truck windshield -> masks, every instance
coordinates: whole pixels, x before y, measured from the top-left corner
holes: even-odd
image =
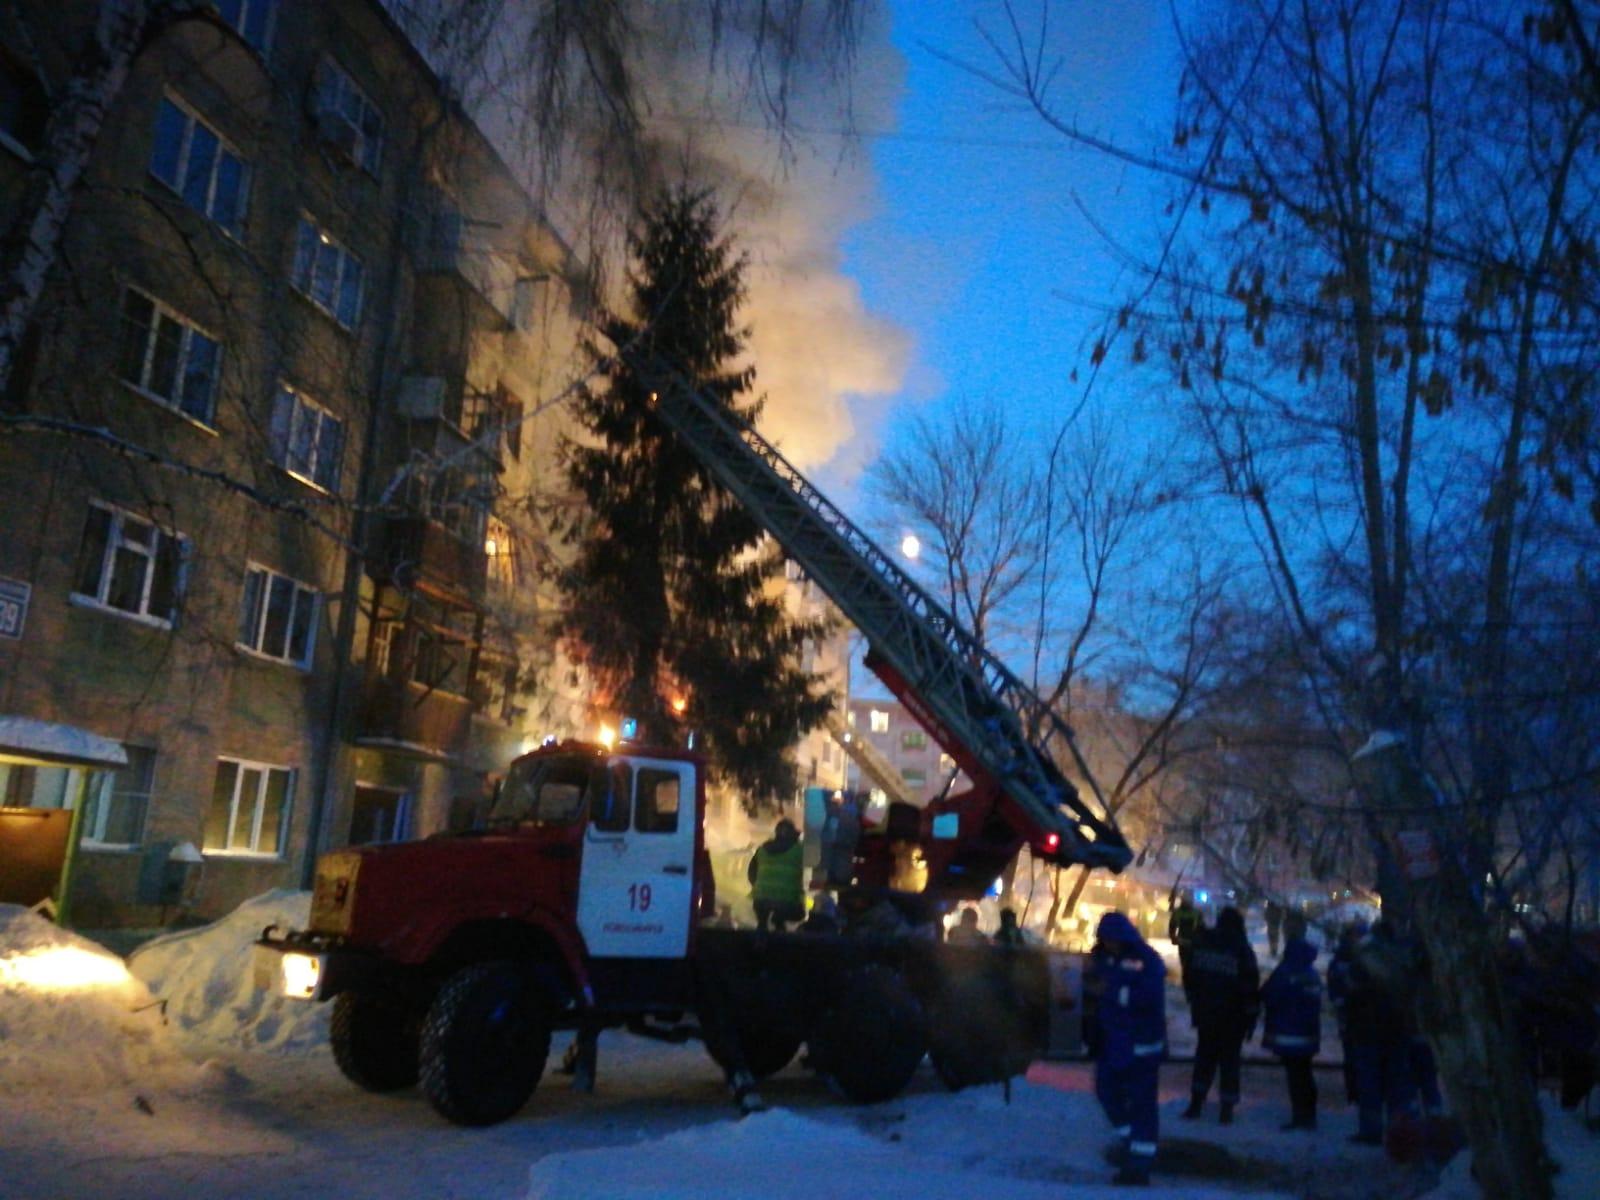
[[[489,819],[490,827],[529,823],[546,824],[567,824],[576,821],[582,812],[591,783],[604,783],[599,764],[587,759],[546,758],[522,761],[512,765]]]

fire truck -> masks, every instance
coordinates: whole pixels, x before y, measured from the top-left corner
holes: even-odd
[[[333,1003],[331,1047],[339,1067],[357,1086],[382,1092],[419,1085],[439,1114],[462,1125],[492,1125],[520,1111],[544,1074],[553,1031],[576,1030],[579,1047],[608,1027],[675,1041],[701,1038],[743,1107],[760,1105],[756,1084],[805,1050],[805,1062],[847,1099],[875,1103],[900,1093],[926,1057],[949,1086],[1008,1079],[1045,1051],[1076,995],[1077,958],[1041,949],[945,944],[939,918],[959,901],[981,898],[1025,845],[1036,860],[1120,871],[1132,857],[1063,721],[752,427],[661,362],[635,363],[654,381],[653,414],[752,515],[867,639],[866,663],[957,764],[972,786],[919,807],[895,801],[880,826],[859,839],[838,932],[769,932],[719,926],[704,833],[705,763],[687,749],[568,741],[544,745],[511,763],[484,828],[412,842],[336,850],[318,859],[308,929],[267,929],[255,946],[256,983],[292,997]],[[1067,777],[1067,763],[1094,793],[1092,804]]]

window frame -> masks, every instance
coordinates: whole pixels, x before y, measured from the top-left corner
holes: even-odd
[[[202,833],[202,852],[207,856],[269,860],[283,860],[286,856],[299,770],[292,766],[256,761],[220,754],[215,761],[218,775],[224,764],[232,764],[235,768],[226,829],[230,838],[237,822],[242,790],[247,771],[254,770],[260,773],[250,826],[250,848],[209,845],[206,831]],[[278,824],[278,845],[269,852],[258,848],[261,837],[266,793],[274,773],[284,774],[284,797]],[[216,802],[216,784],[214,775],[211,795],[206,811],[206,826],[209,827]]]
[[[158,151],[163,109],[158,106],[150,161],[147,165],[148,174],[187,206],[203,215],[230,238],[241,242],[249,213],[253,172],[249,161],[232,142],[177,94],[169,90],[163,93],[160,106],[171,105],[184,120],[175,166],[175,178],[170,181],[158,173],[155,160]],[[202,127],[217,141],[216,156],[211,165],[204,205],[195,205],[187,194],[196,126]],[[235,223],[230,225],[221,220],[214,211],[224,155],[230,156],[238,165],[241,173]]]
[[[232,5],[229,0],[215,0],[219,18],[234,31],[245,44],[253,49],[264,59],[270,55],[276,31],[276,24],[279,13],[279,0],[230,0],[238,6],[236,15],[230,16],[227,10]],[[263,9],[267,12],[266,18],[260,30],[260,41],[255,41],[248,31],[250,14]]]
[[[386,142],[387,124],[383,111],[349,71],[334,56],[325,54],[320,60],[315,81],[315,112],[319,120],[337,119],[353,130],[357,143],[349,155],[353,164],[375,178],[379,175]],[[369,136],[368,117],[376,123],[376,133]],[[347,103],[352,101],[356,110],[354,120],[346,108]]]
[[[315,651],[317,627],[323,595],[321,590],[296,578],[248,559],[241,596],[242,606],[251,607],[251,578],[260,576],[261,582],[254,594],[254,616],[242,611],[240,634],[247,619],[253,624],[254,644],[241,639],[235,640],[236,647],[254,656],[305,671],[310,669]],[[271,590],[276,580],[283,580],[291,589],[288,614],[283,633],[284,653],[278,654],[262,647],[271,613]],[[305,620],[305,647],[298,659],[292,653],[298,616],[304,602],[309,604],[309,615]]]
[[[135,753],[147,755],[142,761],[145,768],[142,779],[143,791],[116,790],[114,784],[125,768],[97,771],[88,788],[96,795],[85,794],[85,812],[81,837],[83,848],[90,850],[127,850],[143,845],[154,788],[155,768],[159,751],[154,747],[123,742],[124,751],[129,754],[129,766],[133,766]],[[138,825],[138,837],[131,841],[110,841],[103,836],[112,809],[111,800],[119,796],[137,797],[144,802]]]
[[[141,396],[209,433],[218,434],[215,422],[220,396],[224,343],[206,328],[144,289],[131,284],[125,284],[119,309],[115,372],[119,382]],[[196,334],[216,348],[207,400],[206,417],[197,416],[183,406],[184,390]],[[123,373],[130,319],[127,309],[129,296],[137,296],[151,305],[151,317],[140,352],[139,379],[131,379]],[[165,396],[151,388],[151,377],[161,345],[161,321],[178,326],[181,331],[174,367],[174,397]]]
[[[873,708],[869,710],[869,727],[871,733],[889,733],[891,723],[889,710]]]
[[[69,600],[73,603],[165,629],[176,627],[186,589],[191,542],[189,538],[148,518],[105,501],[90,498],[88,507],[107,513],[109,520],[99,566],[96,593],[92,595],[78,590],[78,574],[83,565],[84,536],[88,534],[87,522],[80,541]],[[121,548],[145,560],[138,610],[131,610],[109,602],[110,587],[116,576],[117,552]],[[177,544],[172,590],[173,595],[171,616],[163,617],[151,613],[148,606],[160,563],[161,539],[171,540]],[[154,539],[148,549],[123,537],[122,530],[128,518],[150,527]]]
[[[269,449],[274,463],[287,474],[307,485],[330,495],[337,494],[341,478],[345,439],[345,420],[298,388],[281,381],[273,395],[272,410],[269,416]],[[310,448],[310,457],[305,470],[294,462],[297,433],[307,418],[306,414],[315,414],[318,426]],[[338,431],[336,448],[330,450],[325,446],[326,432],[330,424]],[[280,418],[280,408],[286,396],[290,400],[286,418]],[[322,471],[325,454],[328,458],[326,473]]]
[[[359,325],[366,295],[366,265],[364,260],[341,241],[333,237],[309,212],[302,210],[296,224],[289,280],[291,287],[342,329],[353,332]],[[316,295],[319,258],[325,251],[336,255],[337,269],[333,284],[331,306]],[[352,262],[359,271],[353,310],[348,316],[341,311],[349,268]]]

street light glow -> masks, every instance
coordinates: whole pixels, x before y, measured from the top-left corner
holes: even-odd
[[[921,548],[919,539],[915,534],[909,533],[904,536],[900,545],[901,552],[906,558],[914,560],[919,557]]]

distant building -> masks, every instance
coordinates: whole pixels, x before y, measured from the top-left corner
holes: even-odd
[[[865,740],[877,749],[898,773],[908,793],[920,804],[925,804],[942,793],[955,767],[954,762],[903,705],[893,700],[851,698],[845,719],[851,736]],[[874,790],[853,759],[848,765],[848,786],[853,789]],[[971,785],[962,774],[957,778],[953,791],[965,790]]]
[[[55,268],[0,409],[13,418],[0,449],[0,806],[81,809],[82,848],[72,892],[78,924],[154,924],[170,914],[153,872],[174,845],[193,843],[205,860],[193,910],[212,917],[265,888],[299,885],[319,848],[420,835],[470,821],[506,761],[540,732],[572,732],[573,702],[558,689],[533,561],[540,535],[525,498],[550,478],[556,426],[533,411],[564,382],[574,340],[571,258],[481,133],[446,101],[437,78],[376,0],[236,0],[160,32],[141,52],[99,135]],[[0,18],[0,221],[13,219],[42,145],[44,122],[97,8],[21,0]],[[119,769],[70,748],[90,734],[122,746]]]

